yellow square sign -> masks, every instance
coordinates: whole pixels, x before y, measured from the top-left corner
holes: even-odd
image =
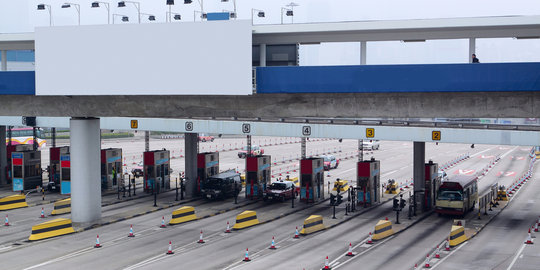
[[[374,128],[366,128],[366,137],[369,138],[374,138],[375,134],[375,132]]]
[[[137,129],[138,127],[138,120],[131,120],[131,128],[133,129]]]
[[[436,141],[440,141],[441,139],[441,131],[432,131],[432,140]]]

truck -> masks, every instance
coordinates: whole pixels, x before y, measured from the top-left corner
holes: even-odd
[[[362,148],[365,150],[377,150],[381,147],[380,146],[379,140],[363,140],[362,143]]]
[[[242,185],[240,177],[240,174],[233,170],[221,173],[212,176],[204,180],[201,190],[202,197],[213,200],[218,199],[225,199],[225,198],[238,196],[242,189]]]
[[[258,145],[252,145],[251,148],[251,156],[263,155],[264,153],[264,149],[263,149]],[[246,158],[247,156],[247,147],[246,145],[243,149],[238,152],[238,157],[241,158]]]

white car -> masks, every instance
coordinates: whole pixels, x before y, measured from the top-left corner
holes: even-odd
[[[363,149],[368,150],[378,150],[380,146],[379,140],[363,140],[362,145]]]

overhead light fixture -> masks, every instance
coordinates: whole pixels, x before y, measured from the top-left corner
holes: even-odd
[[[519,40],[534,39],[540,39],[540,36],[525,36],[523,37],[515,37],[513,38]]]
[[[230,2],[227,0],[221,0],[221,2]]]
[[[129,21],[129,17],[127,16],[122,16],[122,21],[124,22],[128,22]]]
[[[174,0],[166,0],[166,5],[174,5]]]
[[[184,0],[184,4],[191,4],[192,2],[192,0]]]
[[[422,42],[426,42],[426,40],[424,39],[414,39],[410,40],[402,40],[402,42],[407,43]]]
[[[68,8],[72,6],[69,4],[64,4],[60,7],[63,8]]]
[[[149,21],[155,21],[156,19],[154,15],[149,15],[148,18]]]
[[[96,8],[100,7],[99,2],[92,2],[91,5],[92,8]]]
[[[237,13],[233,12],[228,13],[230,14],[230,18],[236,18],[236,14]]]
[[[258,17],[265,17],[265,12],[263,11],[259,11],[258,13]]]
[[[292,10],[287,10],[286,12],[286,16],[293,16],[294,15]]]
[[[37,10],[45,10],[45,4],[38,4],[37,6]]]
[[[118,1],[118,7],[125,7],[126,6],[124,1],[120,1],[119,3]]]
[[[173,18],[175,19],[173,20],[181,20],[181,15],[177,14],[176,15],[175,14]]]

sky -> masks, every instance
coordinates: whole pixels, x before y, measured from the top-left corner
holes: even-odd
[[[284,17],[284,23],[301,23],[376,20],[392,20],[491,16],[540,15],[540,0],[374,0],[370,1],[360,0],[293,0],[298,6],[294,8],[294,17]],[[367,49],[367,64],[406,64],[429,63],[467,63],[469,57],[467,40],[429,40],[423,43],[381,42],[369,42]],[[0,0],[0,33],[34,32],[34,27],[49,26],[49,12],[36,9],[37,4],[43,3],[52,5],[53,24],[56,26],[77,24],[77,11],[73,8],[59,8],[66,1],[56,0]],[[477,39],[477,54],[481,62],[511,62],[540,61],[540,40],[517,40],[509,38],[506,39]],[[302,45],[300,51],[300,65],[356,65],[360,63],[359,42],[349,43],[326,43],[319,45]],[[291,0],[236,0],[238,19],[251,19],[251,8],[265,10],[266,18],[254,17],[254,24],[279,24],[281,19],[281,8],[289,4]],[[69,0],[81,4],[81,24],[107,24],[106,8],[90,8],[91,0]],[[156,23],[164,23],[167,9],[165,0],[140,0],[141,12],[156,15]],[[171,12],[181,13],[183,21],[193,21],[193,10],[200,10],[200,6],[196,0],[190,5],[183,4],[184,0],[176,0]],[[130,23],[137,23],[135,6],[129,3],[123,8],[117,8],[117,1],[103,1],[111,3],[111,13],[130,16]],[[204,0],[204,12],[216,12],[233,9],[233,2],[224,3],[219,0]],[[120,17],[115,16],[116,24]],[[143,23],[148,23],[143,16]]]

